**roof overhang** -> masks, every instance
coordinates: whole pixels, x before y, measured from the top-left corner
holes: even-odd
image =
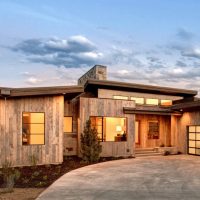
[[[123,112],[126,114],[141,114],[156,115],[182,115],[182,112],[177,111],[173,111],[170,109],[154,108],[155,109],[149,108],[145,108],[144,106],[141,110],[141,106],[140,108],[134,107],[136,108],[130,107],[123,107]]]
[[[35,96],[40,96],[59,95],[64,95],[66,99],[67,98],[72,98],[84,92],[84,88],[81,86],[57,86],[53,87],[39,87],[21,88],[9,88],[9,90],[5,88],[1,88],[1,96],[6,96],[6,95],[10,97],[16,97]]]
[[[199,110],[200,112],[200,101],[195,101],[191,102],[187,102],[173,105],[171,108],[172,110],[177,111],[187,112],[188,111],[195,111]]]
[[[96,90],[99,88],[116,90],[131,91],[144,93],[161,94],[177,96],[186,97],[191,97],[197,95],[197,91],[193,90],[180,89],[176,88],[164,87],[148,85],[139,84],[122,82],[113,81],[103,80],[98,80],[90,79],[86,82],[85,87],[85,89],[88,90]]]

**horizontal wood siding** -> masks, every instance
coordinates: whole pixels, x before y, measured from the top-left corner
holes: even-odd
[[[134,115],[132,114],[124,114],[123,111],[123,107],[134,107],[135,105],[136,104],[132,101],[115,100],[109,99],[87,98],[80,97],[80,128],[78,137],[79,139],[79,145],[78,145],[80,148],[80,135],[83,131],[86,122],[89,118],[91,116],[95,116],[116,117],[126,117],[127,119],[127,142],[102,142],[102,146],[103,150],[101,156],[105,157],[110,156],[116,156],[114,157],[123,156],[130,156],[134,155],[134,123]],[[80,149],[79,147],[79,151],[80,153]]]
[[[151,115],[140,115],[136,114],[136,121],[139,121],[139,130],[140,144],[136,146],[138,146],[140,148],[146,148],[157,147],[163,144],[168,147],[171,143],[171,139],[170,141],[171,135],[171,117],[169,116]],[[159,139],[148,139],[148,131],[149,121],[158,121],[159,123]]]
[[[40,97],[9,99],[5,102],[4,100],[0,100],[0,166],[7,160],[11,161],[13,165],[17,166],[26,165],[31,165],[30,158],[31,156],[35,156],[38,160],[37,164],[61,163],[63,160],[63,129],[64,101],[63,96],[52,96],[50,97]],[[45,145],[22,145],[22,112],[45,112]]]

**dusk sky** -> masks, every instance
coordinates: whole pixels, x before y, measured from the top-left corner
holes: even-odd
[[[28,87],[43,86],[76,84],[79,77],[95,64],[100,64],[108,66],[108,76],[110,80],[122,81],[156,85],[195,89],[199,90],[200,82],[200,0],[0,0],[0,82],[0,86],[15,87]]]

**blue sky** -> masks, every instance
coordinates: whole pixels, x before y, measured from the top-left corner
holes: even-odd
[[[1,71],[0,76],[0,86],[22,87],[76,84],[76,80],[85,72],[95,64],[108,65],[109,79],[114,80],[194,89],[199,90],[200,82],[200,28],[199,24],[200,14],[200,1],[196,0],[85,0],[28,0],[0,0],[0,67]]]

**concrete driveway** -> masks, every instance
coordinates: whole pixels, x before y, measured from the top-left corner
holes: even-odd
[[[81,168],[73,171],[64,175],[46,190],[38,197],[38,200],[135,200],[139,199],[144,200],[156,200],[160,199],[179,200],[187,200],[200,199],[200,157],[185,155],[179,155],[175,156],[166,156],[150,157],[131,159],[127,159],[102,163]]]

